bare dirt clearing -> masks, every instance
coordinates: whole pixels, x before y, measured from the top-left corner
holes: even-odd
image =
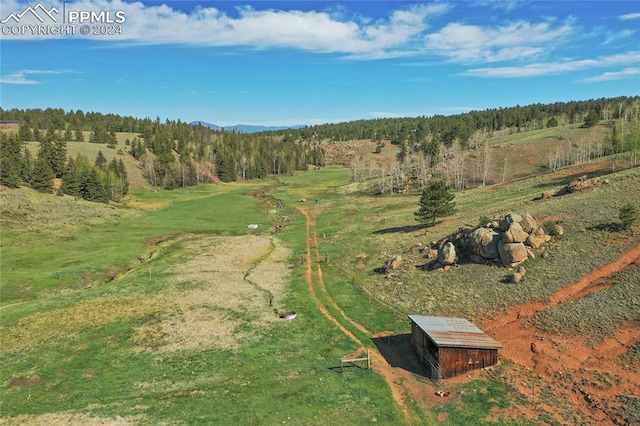
[[[145,423],[143,416],[120,417],[120,416],[113,418],[99,417],[75,413],[50,413],[38,416],[28,415],[20,415],[15,417],[0,419],[0,424],[8,426],[19,425],[44,426],[57,426],[61,425],[70,426],[130,426]]]
[[[621,358],[632,346],[640,343],[640,329],[635,325],[623,325],[614,334],[595,347],[580,336],[557,335],[539,330],[533,324],[536,314],[552,307],[570,303],[607,288],[611,285],[606,279],[612,275],[627,268],[638,268],[640,264],[640,244],[617,260],[584,276],[572,285],[560,289],[545,302],[529,302],[510,308],[505,316],[485,322],[483,326],[487,333],[503,344],[502,356],[515,362],[513,382],[519,390],[533,399],[535,394],[535,384],[538,383],[538,393],[545,392],[551,397],[545,401],[541,401],[532,415],[539,415],[542,411],[557,421],[565,422],[569,420],[589,424],[630,424],[629,419],[635,415],[625,404],[625,398],[640,395],[640,375],[636,366],[626,365]],[[552,400],[561,401],[561,409],[548,405]]]
[[[225,349],[238,347],[242,339],[249,336],[236,330],[249,321],[253,330],[278,319],[274,312],[280,305],[284,292],[285,279],[288,272],[286,262],[290,252],[274,240],[263,236],[247,235],[235,237],[203,237],[189,243],[188,251],[197,253],[194,257],[183,263],[175,266],[171,272],[175,274],[173,282],[188,285],[187,289],[175,289],[161,296],[165,301],[165,316],[159,323],[147,325],[137,330],[137,341],[147,348],[164,351],[203,349],[213,347]]]

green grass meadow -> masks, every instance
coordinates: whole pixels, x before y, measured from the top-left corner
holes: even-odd
[[[208,185],[171,191],[135,191],[123,206],[107,206],[20,189],[8,196],[3,188],[0,296],[0,366],[0,424],[34,424],[64,413],[80,424],[89,419],[108,422],[118,418],[131,424],[354,425],[375,423],[393,425],[408,424],[383,378],[373,371],[355,367],[339,373],[340,359],[358,347],[318,310],[304,277],[307,233],[301,207],[317,213],[316,228],[321,254],[330,260],[321,265],[328,294],[319,294],[327,306],[333,301],[350,317],[373,333],[408,334],[407,314],[452,315],[484,320],[513,303],[545,297],[589,271],[613,260],[634,244],[629,236],[598,230],[614,220],[622,203],[630,200],[640,207],[640,168],[611,174],[611,183],[565,197],[534,200],[542,191],[559,188],[566,182],[532,178],[496,188],[479,188],[457,193],[458,213],[431,228],[419,227],[412,214],[417,209],[418,195],[381,197],[363,195],[349,183],[350,171],[342,167],[328,167],[293,176],[250,183]],[[138,329],[159,323],[166,314],[156,303],[189,287],[176,284],[174,266],[184,264],[198,254],[191,243],[207,236],[271,235],[281,223],[286,223],[275,235],[291,252],[285,302],[300,314],[296,320],[253,327],[249,316],[237,315],[240,345],[236,348],[169,351],[140,350]],[[519,286],[504,283],[505,269],[481,265],[461,265],[449,273],[427,272],[418,267],[426,261],[421,253],[409,248],[440,239],[461,226],[476,224],[481,216],[493,217],[509,211],[553,218],[564,226],[567,235],[551,244],[548,257],[527,261],[527,279]],[[509,424],[513,419],[489,419],[492,410],[523,403],[497,375],[462,386],[465,394],[428,412],[411,403],[410,408],[418,424],[441,424],[437,415],[446,414],[444,424]],[[602,295],[588,303],[618,312],[605,331],[615,327],[615,321],[639,321],[637,315],[625,313],[634,302],[618,302],[637,291],[637,269],[613,278],[624,283],[610,290],[616,301]],[[551,329],[584,307],[567,305],[539,318],[545,329]],[[375,271],[393,254],[402,254],[405,265],[390,278]],[[367,338],[336,311],[331,314],[362,340]],[[577,318],[572,328],[584,330]],[[258,230],[247,229],[248,224],[259,224]]]
[[[169,192],[138,192],[120,214],[101,221],[66,226],[62,220],[57,227],[40,232],[31,223],[3,222],[2,275],[2,394],[0,411],[7,424],[35,421],[33,416],[64,412],[108,419],[120,417],[142,424],[284,424],[370,423],[372,418],[387,424],[397,424],[403,421],[383,379],[367,369],[351,369],[341,375],[337,370],[340,357],[354,350],[356,346],[319,313],[309,297],[301,271],[293,270],[287,292],[287,304],[304,313],[296,320],[253,331],[239,348],[227,350],[180,351],[169,354],[135,350],[135,329],[156,321],[159,314],[148,300],[172,287],[171,268],[195,254],[185,250],[185,242],[203,235],[240,235],[250,232],[270,233],[275,218],[265,212],[264,201],[250,194],[273,181],[250,185],[216,185]],[[305,230],[303,217],[290,207],[284,214],[290,222],[282,238],[293,242],[293,253],[304,253]],[[40,195],[29,191],[30,205],[35,211]],[[251,222],[259,225],[258,231],[246,229]]]

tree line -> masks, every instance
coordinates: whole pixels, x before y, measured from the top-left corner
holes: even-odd
[[[364,139],[379,141],[386,140],[396,144],[406,143],[425,152],[432,150],[433,141],[449,146],[456,142],[466,145],[473,134],[480,130],[491,136],[494,132],[509,128],[519,132],[534,130],[568,124],[582,124],[589,128],[600,121],[623,119],[630,121],[637,121],[640,115],[640,96],[604,98],[546,104],[537,103],[530,105],[488,109],[447,116],[440,115],[399,118],[383,118],[367,120],[359,120],[341,123],[317,125],[296,129],[279,130],[270,133],[285,135],[291,138],[307,140],[318,139],[334,141],[359,140]]]
[[[66,112],[60,109],[0,109],[0,120],[19,120],[20,126],[16,137],[19,142],[61,143],[69,141],[104,144],[111,149],[117,146],[117,133],[126,132],[136,135],[125,140],[126,152],[139,161],[147,180],[155,187],[166,189],[196,185],[217,180],[225,182],[265,178],[272,175],[292,174],[296,171],[307,170],[309,165],[324,166],[324,154],[315,142],[303,141],[293,141],[277,135],[258,135],[216,130],[200,125],[192,125],[179,120],[141,119],[120,116],[113,114],[87,113],[78,110]]]
[[[509,165],[506,158],[497,165],[489,147],[489,138],[497,136],[574,123],[589,129],[576,137],[570,147],[563,147],[559,145],[548,152],[548,168],[553,171],[560,167],[587,162],[605,156],[611,156],[614,170],[624,154],[629,153],[629,163],[634,166],[637,161],[637,152],[640,147],[640,97],[621,97],[563,104],[539,105],[498,110],[488,110],[482,113],[473,112],[456,116],[408,119],[371,120],[369,124],[389,123],[405,128],[389,141],[379,140],[375,152],[380,152],[386,143],[398,144],[397,161],[382,161],[367,163],[356,158],[351,161],[352,181],[357,182],[367,182],[372,193],[380,195],[405,192],[423,188],[434,179],[441,179],[456,189],[461,189],[470,184],[483,186],[488,183],[489,173],[492,168],[501,167],[503,182]],[[500,121],[518,126],[524,123],[533,123],[535,116],[542,122],[528,127],[494,128],[495,120],[487,120],[487,115],[491,116],[501,111],[513,119]],[[518,113],[527,119],[517,120]],[[345,123],[348,128],[354,123]],[[343,129],[339,124],[335,130]],[[557,114],[550,117],[544,114]]]
[[[60,139],[45,139],[41,141],[35,159],[29,149],[20,139],[19,135],[14,132],[2,133],[0,139],[0,184],[13,188],[23,185],[29,185],[40,192],[51,193],[54,188],[54,179],[59,179],[61,184],[58,188],[58,194],[65,194],[82,198],[89,201],[99,202],[118,201],[129,192],[129,183],[126,169],[122,159],[107,161],[101,150],[92,164],[86,156],[79,154],[75,157],[67,156],[66,142]]]

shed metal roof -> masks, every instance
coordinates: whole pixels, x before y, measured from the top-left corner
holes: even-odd
[[[499,349],[504,347],[497,342],[482,331],[469,321],[463,318],[437,317],[431,316],[409,315],[409,319],[413,322],[431,338],[438,347],[456,347],[486,349]]]

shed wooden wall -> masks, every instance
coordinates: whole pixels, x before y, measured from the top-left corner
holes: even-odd
[[[481,349],[449,347],[437,347],[435,343],[429,338],[427,334],[414,323],[412,323],[412,347],[425,367],[428,377],[433,380],[439,380],[443,378],[448,378],[467,373],[471,371],[495,365],[498,361],[498,349]]]
[[[438,348],[425,332],[419,328],[416,324],[412,322],[412,345],[414,350],[425,367],[428,377],[433,380],[439,380],[442,378],[439,360]]]
[[[451,377],[467,373],[471,371],[495,365],[498,360],[498,354],[497,349],[479,349],[465,348],[445,347],[439,349],[439,358],[442,377]]]

